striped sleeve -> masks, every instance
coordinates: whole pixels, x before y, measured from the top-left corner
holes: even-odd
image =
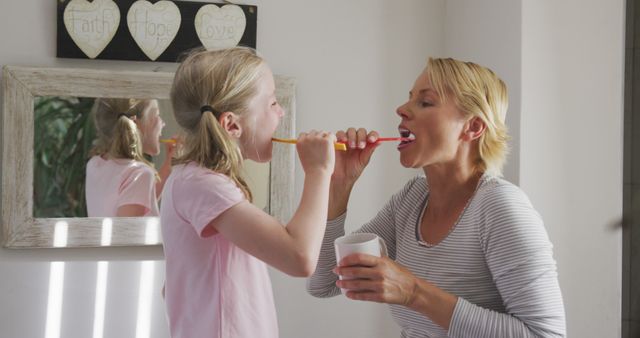
[[[333,243],[335,239],[344,235],[344,225],[346,217],[346,213],[336,218],[327,222],[327,224],[316,269],[313,275],[307,279],[306,286],[308,293],[315,297],[324,298],[332,297],[341,294],[340,290],[335,284],[338,278],[332,271],[336,264],[335,252]]]
[[[451,338],[474,337],[564,337],[566,333],[564,308],[557,278],[556,263],[552,254],[552,246],[547,236],[542,220],[522,191],[511,185],[500,185],[487,191],[479,214],[484,216],[478,220],[480,240],[491,275],[503,301],[507,313],[499,313],[473,304],[463,298],[459,298],[452,317],[448,334]]]

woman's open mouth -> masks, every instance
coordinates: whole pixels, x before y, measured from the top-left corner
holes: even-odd
[[[415,135],[409,130],[405,128],[401,127],[398,128],[401,137],[403,138],[397,148],[400,150],[410,145],[415,142]]]

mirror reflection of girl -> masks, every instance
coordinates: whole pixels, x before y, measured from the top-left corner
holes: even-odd
[[[145,159],[144,154],[155,156],[160,153],[160,134],[165,124],[159,115],[158,101],[152,100],[97,98],[94,107],[94,120],[98,134],[97,144],[93,151],[93,155],[87,164],[86,175],[86,191],[88,217],[116,217],[159,216],[158,201],[164,183],[171,170],[171,158],[175,148],[174,143],[166,146],[167,156],[159,171],[155,169],[152,163]]]
[[[250,49],[239,47],[225,50],[192,52],[180,65],[175,75],[171,95],[175,119],[185,132],[183,154],[178,158],[166,183],[161,210],[161,221],[166,267],[166,303],[170,329],[172,337],[278,337],[277,319],[267,264],[293,276],[309,276],[314,271],[327,218],[329,183],[334,164],[334,135],[324,132],[303,133],[298,137],[297,151],[305,176],[301,201],[291,220],[285,225],[250,203],[251,193],[240,173],[243,159],[266,163],[272,156],[272,136],[284,112],[276,100],[273,75],[266,63]]]

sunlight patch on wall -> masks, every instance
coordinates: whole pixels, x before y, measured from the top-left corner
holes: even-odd
[[[150,338],[150,332],[151,312],[153,297],[152,297],[155,268],[155,261],[143,261],[141,264],[141,273],[139,289],[139,294],[137,320],[136,338]]]
[[[45,330],[45,338],[59,338],[61,329],[62,302],[63,296],[65,262],[52,262],[51,265],[47,307],[47,316]],[[55,224],[53,247],[65,247],[67,244],[68,228],[68,222],[60,221]]]
[[[105,309],[106,305],[107,284],[108,276],[109,263],[105,261],[99,261],[97,264],[96,291],[94,314],[93,338],[103,338],[104,332]],[[102,223],[101,246],[108,246],[111,244],[112,228],[112,218],[104,218]]]

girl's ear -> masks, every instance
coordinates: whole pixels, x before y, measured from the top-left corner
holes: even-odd
[[[232,112],[222,112],[218,120],[223,129],[227,131],[230,136],[236,138],[240,138],[242,132],[242,128],[239,122],[240,120],[239,116]]]
[[[485,132],[486,126],[483,120],[476,116],[470,119],[470,120],[466,122],[463,132],[462,138],[466,141],[472,141],[479,138]]]

